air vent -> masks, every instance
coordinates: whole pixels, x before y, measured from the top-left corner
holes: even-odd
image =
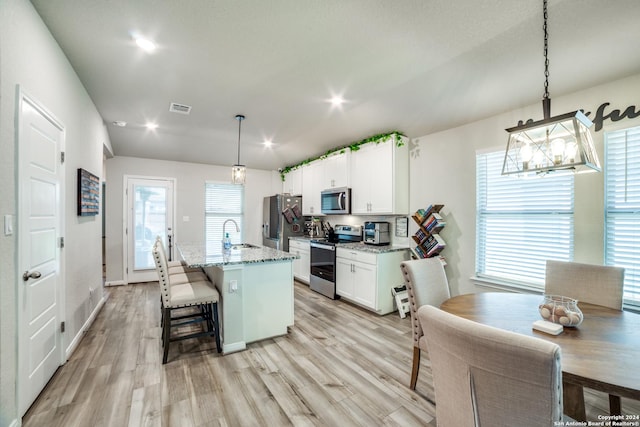
[[[183,114],[187,115],[191,113],[190,112],[192,107],[187,105],[176,103],[175,102],[170,104],[169,112],[170,111],[171,112]]]

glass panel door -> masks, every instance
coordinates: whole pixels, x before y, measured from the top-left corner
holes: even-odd
[[[169,180],[141,179],[128,179],[128,227],[127,231],[128,249],[128,263],[127,270],[128,282],[136,282],[157,280],[157,276],[151,250],[156,237],[160,236],[165,246],[168,258],[172,252],[173,206],[173,181]]]

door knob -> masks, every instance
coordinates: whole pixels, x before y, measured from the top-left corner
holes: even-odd
[[[37,279],[41,277],[41,273],[37,271],[34,271],[30,273],[29,271],[25,271],[23,274],[23,281],[28,281],[30,278]]]

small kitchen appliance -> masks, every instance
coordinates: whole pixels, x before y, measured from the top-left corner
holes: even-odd
[[[387,222],[379,222],[369,221],[365,222],[364,229],[364,243],[372,245],[386,245],[390,243],[390,232],[389,234],[390,224]]]

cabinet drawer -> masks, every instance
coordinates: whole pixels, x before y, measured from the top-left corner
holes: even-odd
[[[291,249],[296,249],[309,251],[310,249],[310,243],[297,240],[290,239],[289,242],[289,247],[291,252]]]
[[[336,251],[336,257],[347,259],[353,261],[357,261],[369,264],[377,264],[377,254],[360,251],[356,250],[341,248],[338,247]]]

